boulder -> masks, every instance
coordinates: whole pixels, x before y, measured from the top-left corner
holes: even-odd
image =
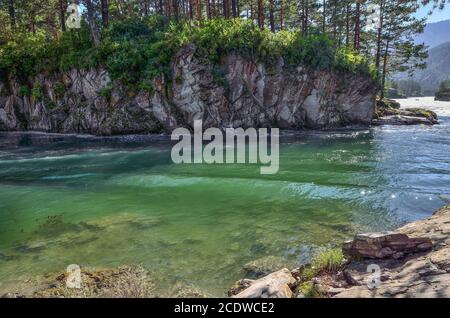
[[[295,285],[296,281],[289,270],[285,268],[279,271],[266,276],[260,279],[256,280],[247,280],[239,281],[245,283],[246,286],[242,289],[235,289],[238,293],[234,295],[232,293],[232,298],[292,298],[293,294],[291,287]]]
[[[433,245],[430,239],[425,237],[410,238],[408,235],[401,233],[388,232],[384,233],[378,233],[362,234],[356,235],[353,241],[344,242],[343,251],[346,256],[353,258],[368,258],[372,259],[395,258],[402,258],[405,254],[423,252],[431,249]]]
[[[435,123],[424,117],[411,116],[401,115],[387,115],[389,116],[385,116],[378,118],[372,120],[372,125],[411,125],[432,125]]]

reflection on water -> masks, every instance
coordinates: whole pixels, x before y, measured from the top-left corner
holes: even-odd
[[[134,263],[142,264],[154,272],[161,295],[167,295],[169,288],[177,283],[196,286],[211,296],[222,296],[233,282],[246,274],[242,268],[247,262],[266,256],[282,257],[289,264],[305,262],[315,247],[331,244],[338,244],[356,232],[390,229],[408,221],[424,217],[450,201],[450,118],[443,118],[443,125],[431,127],[382,127],[370,130],[354,131],[284,133],[280,162],[280,172],[276,175],[260,176],[258,165],[173,165],[170,160],[170,143],[165,136],[134,136],[105,138],[38,134],[0,133],[0,292],[13,282],[51,271],[62,270],[71,263],[103,267]]]

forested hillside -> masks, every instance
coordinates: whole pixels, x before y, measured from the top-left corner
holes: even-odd
[[[417,70],[412,78],[422,86],[422,92],[427,95],[434,95],[442,81],[450,79],[450,42],[447,42],[429,50],[429,56],[426,61],[427,67],[423,70]]]
[[[425,43],[430,49],[438,46],[442,44],[450,41],[450,20],[445,20],[439,22],[427,24],[425,28],[423,33],[417,36],[415,42],[418,44]]]

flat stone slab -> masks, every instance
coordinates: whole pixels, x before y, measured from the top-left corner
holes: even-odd
[[[407,254],[423,252],[431,249],[433,246],[431,239],[426,237],[420,237],[410,238],[407,234],[390,232],[385,232],[381,233],[373,233],[356,235],[353,241],[344,242],[343,247],[343,251],[346,256],[352,258],[361,258],[380,259],[392,257],[395,258],[401,258]]]

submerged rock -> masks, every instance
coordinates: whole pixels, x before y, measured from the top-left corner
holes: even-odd
[[[13,256],[4,254],[1,252],[0,253],[0,261],[9,261],[14,259],[17,257]]]
[[[431,125],[435,124],[435,123],[426,118],[422,117],[411,116],[399,115],[389,115],[391,116],[386,116],[375,119],[372,121],[372,125]]]
[[[259,278],[266,275],[284,268],[289,267],[289,262],[284,259],[280,257],[274,256],[268,256],[250,262],[244,265],[243,269],[247,272],[247,277],[252,278]]]
[[[206,298],[207,296],[201,289],[195,286],[188,284],[178,282],[170,289],[167,296],[169,297],[180,298]]]
[[[139,298],[154,297],[154,284],[149,273],[144,267],[137,265],[132,265],[128,266],[124,266],[114,269],[103,269],[99,270],[87,268],[81,268],[81,288],[70,288],[65,284],[69,276],[66,272],[50,275],[37,281],[30,282],[28,288],[20,292],[27,297],[48,298],[77,298],[81,297],[118,298]]]

